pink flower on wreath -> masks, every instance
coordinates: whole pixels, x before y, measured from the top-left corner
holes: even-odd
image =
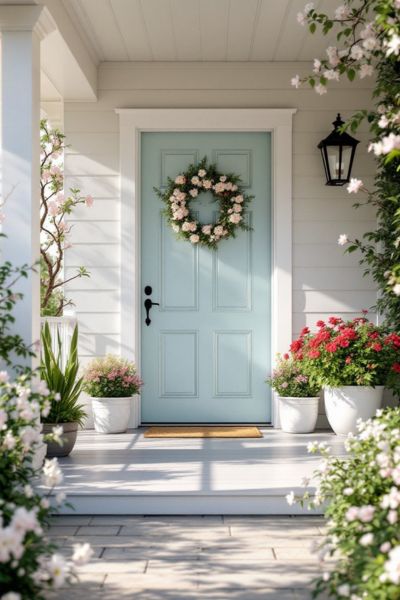
[[[234,224],[238,224],[242,219],[241,215],[237,213],[233,213],[235,214],[230,215],[229,220],[231,222]]]

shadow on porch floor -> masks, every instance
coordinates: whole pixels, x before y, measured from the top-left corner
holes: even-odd
[[[318,456],[307,454],[307,444],[311,441],[326,441],[337,454],[344,454],[343,439],[328,431],[319,431],[311,434],[293,435],[269,428],[262,429],[264,437],[256,439],[144,439],[142,428],[122,434],[99,434],[93,431],[80,431],[74,453],[60,461],[64,474],[64,488],[76,509],[75,514],[293,514],[305,513],[299,507],[288,507],[284,496],[292,490],[302,492],[302,478],[311,476],[320,460]]]

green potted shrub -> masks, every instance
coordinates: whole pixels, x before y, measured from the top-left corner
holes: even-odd
[[[91,396],[95,430],[100,433],[121,433],[126,431],[131,414],[133,418],[133,428],[139,427],[140,421],[140,405],[138,396],[142,382],[136,371],[135,365],[131,362],[118,356],[109,355],[103,358],[96,358],[89,364],[84,373],[84,382],[83,389]]]
[[[303,331],[299,339],[294,341],[291,346],[292,356],[296,359],[301,358],[305,372],[314,384],[324,388],[325,406],[328,420],[333,430],[338,434],[355,433],[358,419],[365,420],[375,415],[376,411],[381,405],[384,386],[395,391],[400,389],[400,335],[381,326],[376,326],[364,317],[358,317],[347,322],[338,317],[330,317],[327,322],[317,321],[317,331],[311,334],[308,329]]]
[[[315,384],[311,383],[308,376],[304,374],[301,360],[290,357],[288,353],[282,357],[278,353],[276,367],[267,382],[278,395],[278,401],[280,424],[283,431],[290,433],[308,433],[313,431],[315,427],[318,415],[319,395],[320,388]]]
[[[61,363],[62,347],[60,336],[57,336],[57,354],[53,350],[53,342],[49,325],[45,323],[41,333],[42,349],[42,354],[40,370],[42,379],[46,382],[48,389],[56,395],[56,399],[52,401],[49,413],[43,419],[43,427],[44,433],[52,433],[53,429],[63,427],[57,436],[61,438],[62,445],[56,442],[47,442],[47,456],[68,456],[72,450],[76,441],[78,428],[83,424],[86,414],[83,405],[78,403],[83,383],[82,378],[78,378],[79,365],[77,344],[78,340],[78,325],[75,326],[71,340],[65,367],[63,368]]]

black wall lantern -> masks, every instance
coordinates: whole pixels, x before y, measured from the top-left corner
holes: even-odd
[[[345,132],[340,133],[339,128],[344,124],[339,113],[336,119],[333,123],[335,129],[324,139],[317,145],[321,151],[326,177],[326,185],[333,186],[341,186],[349,182],[356,149],[359,141],[354,138]]]

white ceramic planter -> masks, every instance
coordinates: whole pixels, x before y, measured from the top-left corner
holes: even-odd
[[[92,397],[92,403],[94,423],[95,430],[100,433],[122,433],[127,430],[132,410],[134,421],[131,425],[135,428],[139,426],[139,397],[102,398],[96,398]]]
[[[366,420],[374,416],[377,410],[381,407],[384,386],[369,387],[367,386],[344,386],[342,387],[326,387],[324,391],[325,404],[326,414],[329,422],[334,432],[339,435],[346,435],[357,431],[356,424],[358,419]]]
[[[315,427],[318,415],[319,397],[283,397],[279,396],[278,398],[281,429],[285,432],[292,433],[309,433],[313,431]]]

